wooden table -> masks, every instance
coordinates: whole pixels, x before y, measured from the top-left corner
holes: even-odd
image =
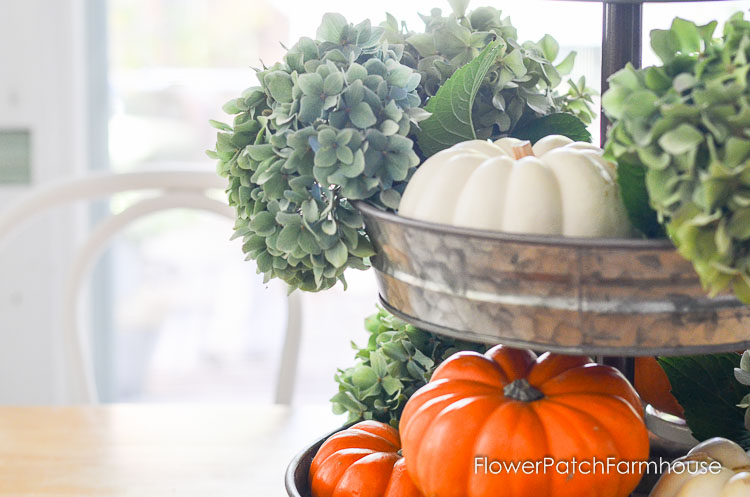
[[[221,407],[189,406],[115,405],[104,407],[0,407],[0,496],[77,496],[130,496],[147,497],[180,496],[220,497],[227,496],[284,497],[283,474],[289,460],[307,444],[343,423],[343,418],[332,416],[330,407],[232,406]]]

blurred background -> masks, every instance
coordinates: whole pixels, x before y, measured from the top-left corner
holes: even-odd
[[[360,2],[337,0],[4,0],[0,5],[0,209],[37,186],[95,171],[214,170],[214,163],[204,155],[216,139],[208,119],[226,120],[220,106],[256,82],[253,67],[275,63],[300,36],[313,36],[323,12],[336,10],[355,23],[369,17],[377,25],[388,11],[417,31],[424,27],[418,15],[435,7],[450,10],[446,0]],[[91,334],[97,386],[104,402],[272,402],[286,318],[286,289],[278,283],[263,284],[252,262],[244,262],[239,241],[230,242],[231,222],[213,215],[185,210],[170,210],[136,222],[111,244],[87,282],[80,320]],[[65,385],[66,364],[64,339],[60,331],[62,285],[73,254],[91,226],[108,214],[121,212],[139,198],[123,193],[103,202],[52,211],[24,225],[0,245],[0,404],[64,404],[71,400]],[[374,311],[377,293],[372,273],[351,272],[346,293],[340,286],[322,294],[303,294],[302,340],[293,403],[324,403],[335,392],[334,371],[354,362],[350,341],[364,343],[363,318]],[[573,78],[584,75],[590,87],[599,88],[602,6],[597,2],[475,1],[471,8],[489,4],[510,16],[522,39],[537,40],[549,32],[561,43],[560,61],[571,49],[579,52]],[[726,18],[733,12],[750,8],[750,0],[713,3],[672,3],[645,6],[643,32],[666,27],[675,15],[701,22]],[[644,65],[655,62],[649,48],[645,48]],[[598,141],[598,121],[590,127]]]

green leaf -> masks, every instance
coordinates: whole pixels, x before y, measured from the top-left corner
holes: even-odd
[[[242,111],[247,109],[247,105],[245,104],[244,99],[239,98],[235,98],[227,102],[222,108],[223,111],[228,114],[238,114]]]
[[[339,392],[331,398],[332,402],[342,405],[347,410],[353,412],[361,412],[367,409],[367,406],[358,400],[353,396],[351,392]]]
[[[469,4],[469,0],[448,0],[449,5],[450,4],[452,11],[458,19],[459,18],[464,17],[466,13],[466,10]]]
[[[379,375],[371,367],[364,365],[356,367],[352,374],[352,383],[359,388],[363,389],[368,388],[377,383]]]
[[[363,80],[368,74],[366,69],[361,65],[357,63],[353,63],[347,71],[346,76],[346,81],[351,84],[356,80]]]
[[[399,129],[399,125],[395,122],[391,120],[384,120],[380,126],[380,130],[385,136],[389,136],[393,135],[397,133]]]
[[[340,44],[342,35],[344,30],[349,24],[343,15],[336,13],[326,13],[323,17],[321,24],[317,29],[316,36],[319,41],[325,41],[336,44]]]
[[[298,79],[298,84],[304,95],[312,95],[318,98],[323,91],[323,86],[324,82],[321,76],[317,73],[307,73],[299,76]]]
[[[377,120],[370,106],[365,102],[360,102],[351,108],[350,117],[351,122],[356,126],[360,128],[368,128],[374,125],[377,121]]]
[[[319,98],[319,97],[311,95],[306,95],[302,97],[299,115],[300,121],[307,123],[311,123],[320,117],[323,109],[324,101]]]
[[[679,155],[694,150],[704,139],[704,135],[697,129],[691,125],[684,123],[662,135],[658,141],[663,150],[672,155]]]
[[[370,362],[375,373],[380,377],[384,377],[387,372],[387,365],[386,360],[382,352],[375,350],[370,355]]]
[[[694,436],[701,441],[714,437],[723,437],[733,440],[742,445],[745,450],[750,449],[750,433],[745,427],[743,410],[737,406],[750,391],[750,387],[742,385],[734,379],[734,369],[740,365],[740,355],[729,354],[677,357],[659,357],[659,362],[666,373],[672,386],[672,392],[685,410],[686,421]]]
[[[504,46],[500,41],[493,41],[472,61],[455,72],[440,88],[435,96],[430,99],[424,109],[433,115],[420,123],[420,129],[417,133],[417,142],[423,154],[428,157],[457,143],[476,138],[472,116],[472,111],[474,100],[484,78]]]
[[[403,345],[399,342],[387,342],[382,345],[382,348],[385,355],[390,358],[399,361],[404,361],[408,360],[408,355],[404,349]]]
[[[731,237],[740,240],[746,240],[750,239],[750,206],[736,211],[735,211],[730,220],[727,227],[728,233]]]
[[[607,116],[611,118],[620,119],[624,114],[626,109],[625,102],[631,92],[629,89],[617,86],[612,86],[606,91],[602,97],[602,105]]]
[[[262,161],[275,156],[275,154],[273,150],[273,146],[269,144],[260,144],[258,145],[248,145],[246,149],[251,158],[256,161]]]
[[[520,50],[514,50],[507,55],[502,59],[503,65],[511,71],[516,78],[521,78],[525,76],[527,72],[526,66],[524,62],[524,58]],[[543,95],[535,95],[538,96],[545,96]]]
[[[734,371],[735,379],[742,384],[748,386],[750,385],[750,372],[747,371],[740,368],[735,368]],[[747,399],[747,395],[743,400]]]
[[[624,103],[624,112],[626,116],[638,118],[646,118],[652,114],[657,110],[657,102],[658,98],[656,94],[648,90],[636,90],[629,94]]]
[[[337,147],[335,151],[337,159],[344,164],[351,164],[354,159],[354,155],[349,147],[343,146],[339,146],[341,147]]]
[[[319,167],[326,168],[333,166],[337,162],[337,158],[336,151],[333,147],[319,149],[314,158],[314,164]]]
[[[559,113],[540,117],[531,121],[526,125],[513,131],[512,136],[524,140],[529,140],[533,143],[546,136],[556,134],[566,136],[574,141],[591,142],[592,138],[584,123],[574,115],[565,113]]]
[[[217,129],[222,131],[226,131],[230,132],[233,131],[232,127],[222,122],[221,122],[214,120],[209,120],[209,124],[213,127]]]
[[[740,362],[740,368],[744,371],[750,372],[750,351],[745,351],[742,355]]]
[[[323,92],[327,95],[337,95],[343,90],[344,76],[342,73],[337,71],[332,73],[328,75],[324,81],[323,86]]]
[[[421,379],[426,379],[427,374],[427,370],[420,365],[415,360],[411,360],[407,362],[406,367],[407,370],[412,377],[413,378],[423,380]]]
[[[427,356],[420,350],[416,350],[413,359],[423,366],[428,369],[434,367],[434,361]]]
[[[314,234],[306,229],[300,232],[299,238],[298,242],[300,247],[305,253],[312,254],[320,254],[321,250],[317,241]]]
[[[695,23],[679,18],[675,18],[672,23],[671,30],[673,32],[680,47],[681,52],[686,53],[694,53],[700,51],[701,37],[698,28]]]
[[[346,246],[343,241],[339,240],[333,247],[325,251],[325,257],[333,266],[338,268],[344,266],[347,260],[348,256],[348,250]]]
[[[422,57],[430,56],[436,53],[436,49],[433,35],[429,33],[417,33],[410,36],[406,41],[416,49]]]
[[[633,226],[649,238],[664,237],[664,228],[658,221],[657,213],[650,207],[648,194],[645,181],[646,170],[643,166],[635,161],[628,161],[623,158],[618,160],[617,179],[622,199],[631,222]]]
[[[383,379],[382,384],[383,388],[388,395],[392,395],[399,391],[403,389],[404,385],[399,379],[389,376]]]
[[[651,46],[653,50],[663,63],[667,64],[675,58],[675,54],[679,49],[679,42],[671,30],[652,30],[650,34],[651,42]]]
[[[625,67],[612,75],[609,79],[610,85],[616,87],[623,87],[630,90],[638,90],[641,86],[641,79],[639,71],[630,63],[627,63]]]
[[[302,203],[301,210],[305,220],[309,223],[313,223],[317,221],[319,216],[319,211],[318,206],[315,200],[311,199],[307,199]]]
[[[339,403],[333,402],[332,405],[332,410],[334,414],[334,415],[338,415],[345,414],[347,411],[346,407]]]
[[[288,225],[281,230],[277,239],[276,245],[279,250],[288,251],[294,250],[298,245],[298,240],[301,230],[299,226],[293,225]]]
[[[541,49],[546,59],[550,61],[554,61],[556,59],[559,52],[559,44],[554,38],[547,34],[545,34],[541,40],[537,43]]]
[[[337,227],[335,221],[331,220],[327,220],[322,223],[321,228],[324,233],[328,235],[334,235],[336,232]]]
[[[555,66],[558,72],[562,76],[566,76],[570,74],[573,70],[577,53],[575,51],[571,51],[560,63]]]
[[[276,224],[275,221],[275,216],[271,213],[267,211],[264,211],[257,214],[251,221],[249,226],[253,231],[262,236],[269,236],[275,229]]]
[[[401,198],[401,194],[397,191],[393,189],[383,190],[385,191],[380,192],[380,199],[383,204],[390,209],[397,210],[399,206]]]
[[[280,102],[287,103],[292,102],[292,92],[293,84],[290,75],[282,71],[274,71],[264,76],[264,83],[274,99]]]

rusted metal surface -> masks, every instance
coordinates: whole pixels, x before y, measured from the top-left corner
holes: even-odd
[[[706,296],[690,263],[681,257],[666,240],[616,240],[551,237],[498,233],[438,225],[403,218],[358,202],[377,254],[373,259],[383,303],[390,311],[423,328],[439,333],[476,341],[571,353],[599,354],[625,356],[674,355],[735,350],[750,347],[750,310],[728,293],[710,299]]]

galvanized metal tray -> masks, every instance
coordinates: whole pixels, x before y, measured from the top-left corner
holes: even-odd
[[[592,239],[511,234],[461,228],[418,221],[385,212],[363,202],[356,202],[356,206],[364,215],[366,229],[377,253],[372,261],[378,281],[382,303],[391,312],[423,329],[467,340],[576,354],[624,356],[676,355],[738,350],[750,347],[750,309],[728,293],[712,298],[707,297],[691,264],[679,255],[668,240]]]
[[[289,497],[311,497],[310,489],[309,474],[311,464],[314,457],[320,447],[328,437],[340,431],[340,428],[320,438],[305,448],[292,459],[285,473],[285,487]]]
[[[284,478],[286,491],[289,497],[311,497],[309,474],[311,464],[313,459],[324,442],[331,436],[352,426],[354,422],[350,422],[317,439],[311,444],[307,446],[292,459],[286,470]]]

